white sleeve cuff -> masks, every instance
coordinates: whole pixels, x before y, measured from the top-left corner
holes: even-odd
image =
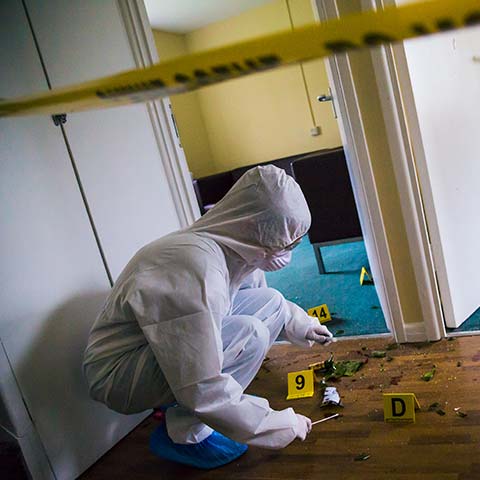
[[[301,308],[297,305],[287,300],[291,313],[291,317],[285,324],[285,335],[287,339],[296,345],[306,347],[312,347],[315,342],[306,339],[306,334],[310,328],[318,323],[318,320],[310,316]]]

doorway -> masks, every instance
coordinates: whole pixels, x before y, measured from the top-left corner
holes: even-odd
[[[321,94],[328,94],[329,81],[323,60],[318,60],[301,66],[297,65],[273,72],[266,72],[175,97],[171,101],[180,137],[193,179],[205,182],[206,178],[221,186],[220,190],[227,191],[230,179],[225,179],[243,168],[266,162],[287,162],[310,152],[341,146],[343,142],[331,104],[317,102],[316,97]],[[378,253],[377,246],[366,246],[373,236],[367,234],[362,242],[324,247],[328,273],[319,275],[312,246],[305,239],[295,256],[291,268],[308,264],[318,281],[314,294],[307,294],[301,306],[306,309],[328,302],[333,316],[338,321],[335,331],[341,335],[376,334],[390,331],[386,324],[391,324],[392,304],[386,299],[385,282],[379,260],[374,259]],[[287,28],[292,28],[314,21],[311,0],[278,0],[261,3],[254,12],[246,10],[232,19],[188,32],[173,33],[163,31],[153,25],[160,57],[166,59],[164,54],[169,48],[173,56]],[[305,272],[293,275],[298,281],[295,285],[286,277],[293,276],[286,270],[268,276],[269,285],[280,289],[288,299],[295,301],[299,290],[305,286]],[[366,267],[378,284],[361,286],[359,280],[362,267]],[[378,289],[383,291],[382,300],[377,296]],[[363,220],[362,227],[370,220]],[[385,306],[389,312],[384,315]],[[242,22],[249,28],[241,27]]]

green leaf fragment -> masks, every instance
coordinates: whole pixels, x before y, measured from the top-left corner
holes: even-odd
[[[345,361],[339,362],[339,363],[344,370],[343,372],[343,376],[348,376],[348,377],[352,376],[362,367],[363,363],[363,362],[359,361],[347,360],[349,361]]]
[[[463,418],[467,416],[467,414],[459,410],[455,411],[455,414],[460,417]]]
[[[386,349],[387,351],[391,350],[398,349],[399,345],[398,343],[392,343],[388,345],[387,345]]]
[[[421,377],[421,379],[427,382],[433,379],[433,378],[435,374],[435,366],[434,366],[431,371],[424,373]]]
[[[317,372],[324,375],[324,381],[327,381],[331,379],[337,379],[344,376],[351,377],[362,367],[364,363],[363,361],[347,360],[335,362],[334,358],[332,353],[329,359],[324,361],[322,367],[314,370]]]
[[[370,356],[374,358],[382,358],[386,357],[386,351],[380,351],[376,350],[371,352]]]
[[[345,333],[345,330],[339,329],[341,330],[337,330],[335,333],[335,335],[341,335]]]

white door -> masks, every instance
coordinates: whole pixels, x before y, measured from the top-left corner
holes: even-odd
[[[411,82],[421,142],[417,142],[415,154],[431,238],[434,259],[447,327],[457,328],[480,306],[480,250],[479,246],[480,230],[480,73],[480,28],[449,32],[431,37],[407,41],[404,45]]]
[[[10,419],[0,418],[1,424],[20,440],[20,445],[34,444],[38,437],[40,448],[32,449],[32,457],[25,458],[36,478],[74,479],[142,420],[145,415],[126,416],[117,414],[89,398],[81,366],[89,329],[111,287],[108,279],[61,131],[49,116],[33,117],[0,119],[0,304],[0,339],[2,343],[0,392],[1,402],[9,413]],[[48,89],[46,81],[21,0],[1,0],[0,7],[2,26],[0,32],[0,97],[15,97]],[[52,12],[51,29],[56,30],[56,18]],[[23,408],[29,415],[17,414]],[[57,48],[62,48],[61,37]]]
[[[138,104],[119,108],[82,112],[68,115],[65,129],[69,143],[113,280],[117,278],[122,269],[137,250],[147,243],[181,227],[163,163],[159,147],[146,104]],[[62,0],[27,0],[26,3],[52,87],[55,88],[101,77],[137,67],[116,0],[79,0],[66,2]]]

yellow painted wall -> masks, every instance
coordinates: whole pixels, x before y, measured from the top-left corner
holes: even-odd
[[[170,99],[178,128],[182,146],[183,147],[189,168],[194,177],[202,177],[216,172],[217,171],[213,162],[212,154],[204,121],[198,97],[198,92],[192,92],[174,96]],[[183,55],[187,53],[187,47],[186,40],[184,35],[170,33],[153,30],[154,37],[160,60],[167,60],[173,57]]]
[[[292,155],[340,145],[341,141],[330,103],[319,105],[315,98],[319,93],[328,93],[328,83],[323,61],[314,61],[304,66],[315,122],[313,122],[300,66],[296,65],[239,79],[208,87],[198,91],[198,97],[215,169],[219,172],[242,166]],[[290,28],[290,23],[286,0],[276,0],[270,3],[237,16],[208,26],[186,35],[187,49],[192,52],[242,40],[256,36]],[[313,14],[309,0],[289,0],[294,22],[300,24],[313,21]],[[316,124],[321,127],[322,134],[317,137],[310,136],[310,129]]]
[[[372,163],[372,167],[374,175],[394,269],[395,278],[398,286],[404,319],[408,323],[414,323],[422,320],[421,307],[407,237],[403,215],[401,209],[399,193],[396,185],[392,159],[388,145],[386,140],[387,136],[371,55],[368,50],[349,53],[351,67]],[[338,4],[341,15],[360,11],[360,0],[340,0]]]

